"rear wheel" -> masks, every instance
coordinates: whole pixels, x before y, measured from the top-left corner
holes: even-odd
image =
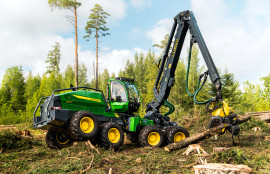
[[[167,127],[166,134],[169,145],[170,143],[174,143],[182,140],[188,137],[189,137],[189,135],[188,131],[184,128],[180,126],[173,126],[168,128]]]
[[[59,149],[67,147],[71,145],[73,141],[70,136],[67,132],[67,131],[61,128],[53,128],[49,130],[46,135],[46,144],[47,144],[49,148],[54,149]]]
[[[111,148],[115,149],[119,149],[122,145],[124,140],[124,134],[123,130],[120,125],[114,122],[106,122],[100,126],[100,134],[99,138],[101,142],[101,144],[107,148],[113,147]]]
[[[145,126],[141,131],[139,135],[139,141],[142,146],[148,146],[157,147],[161,147],[163,145],[164,141],[164,137],[165,137],[161,129],[153,125],[147,125],[149,126]]]
[[[97,118],[91,113],[86,111],[78,111],[80,112],[76,112],[72,117],[70,123],[70,128],[71,137],[76,140],[79,141],[86,139],[89,139],[93,137],[97,134],[99,125],[98,124]]]

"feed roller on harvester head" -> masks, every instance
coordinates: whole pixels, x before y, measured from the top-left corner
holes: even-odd
[[[33,127],[48,130],[46,137],[46,142],[49,148],[62,148],[71,145],[73,141],[79,141],[90,140],[107,148],[119,149],[122,145],[124,141],[124,132],[129,140],[134,143],[139,143],[143,146],[161,147],[165,144],[177,142],[182,140],[189,136],[188,130],[171,121],[169,115],[173,113],[175,108],[172,104],[167,101],[175,80],[174,75],[187,31],[189,30],[191,34],[189,59],[186,79],[188,84],[189,67],[191,59],[191,50],[194,43],[198,44],[208,69],[205,73],[200,76],[195,94],[191,94],[188,90],[188,85],[186,85],[187,91],[197,104],[206,104],[208,111],[212,112],[212,117],[208,127],[209,128],[216,126],[222,123],[226,123],[226,128],[220,132],[221,134],[228,130],[234,135],[238,134],[240,129],[237,124],[237,119],[231,108],[222,100],[221,85],[220,78],[215,66],[198,27],[194,16],[191,11],[185,11],[180,13],[174,18],[174,22],[164,54],[158,62],[159,69],[153,90],[155,98],[147,106],[146,113],[144,117],[137,114],[141,103],[141,99],[139,91],[136,86],[133,79],[122,77],[108,80],[106,98],[102,90],[86,87],[73,87],[65,89],[59,89],[54,91],[51,96],[43,97],[39,102],[34,112],[33,119]],[[207,79],[208,74],[216,89],[216,96],[204,102],[197,102],[196,97],[202,88]],[[164,105],[170,109],[167,113],[161,115],[159,108]],[[220,102],[222,107],[217,107]],[[39,116],[35,115],[40,112]],[[173,49],[170,51],[171,45]]]

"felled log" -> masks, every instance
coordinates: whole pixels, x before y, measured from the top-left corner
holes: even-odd
[[[208,163],[203,165],[199,165],[193,166],[193,167],[195,174],[216,174],[214,173],[223,174],[229,174],[227,173],[234,174],[248,174],[252,172],[253,170],[253,169],[245,165],[238,165],[226,164],[212,163]]]
[[[191,144],[193,144],[197,142],[212,136],[216,134],[222,130],[225,126],[226,125],[222,124],[218,126],[213,128],[208,129],[198,134],[192,136],[180,141],[167,145],[164,149],[169,152],[173,150],[180,149],[186,147]]]
[[[260,111],[258,112],[250,112],[247,114],[255,115],[265,113],[270,113],[270,111]]]
[[[265,114],[261,114],[259,117],[261,121],[263,121],[270,122],[270,113],[263,113]]]
[[[238,124],[241,124],[251,119],[251,116],[250,115],[244,116],[239,116],[238,114],[237,118],[238,116]]]
[[[180,149],[186,147],[191,144],[197,143],[199,141],[203,140],[212,136],[219,133],[225,126],[224,124],[221,124],[216,127],[208,129],[200,133],[187,138],[183,140],[179,141],[178,142],[167,145],[164,149],[169,152],[173,150]],[[247,121],[252,117],[250,116],[238,116],[239,124],[240,124]]]

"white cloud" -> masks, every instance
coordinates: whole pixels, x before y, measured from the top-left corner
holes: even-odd
[[[109,72],[112,73],[116,73],[116,74],[122,69],[125,67],[127,59],[128,60],[132,60],[134,56],[134,51],[128,50],[119,50],[115,49],[110,52],[106,52],[102,53],[101,54],[99,58],[99,63],[100,61],[99,68],[100,72],[104,70],[105,68],[109,69]]]
[[[244,2],[244,6],[236,12],[240,14],[234,14],[233,7],[220,0],[216,1],[207,0],[203,1],[199,0],[192,0],[191,2],[192,8],[209,50],[214,60],[218,67],[224,69],[226,66],[230,72],[234,73],[236,78],[241,82],[248,80],[254,83],[258,83],[260,78],[269,74],[269,69],[270,61],[269,56],[270,52],[268,44],[270,36],[270,18],[269,14],[270,2],[265,0],[257,1],[248,0]],[[209,6],[210,2],[212,6]]]
[[[104,10],[105,11],[110,14],[109,20],[116,20],[124,18],[126,16],[127,8],[127,3],[123,0],[92,0],[90,1],[81,1],[83,5],[79,8],[78,13],[80,17],[80,23],[84,26],[86,22],[87,21],[92,9],[96,3],[100,4]]]
[[[152,4],[152,0],[131,0],[130,2],[133,7],[140,9],[151,6]]]
[[[10,0],[1,2],[0,11],[0,23],[2,24],[0,30],[0,49],[1,47],[0,58],[1,62],[0,69],[0,83],[1,83],[5,70],[11,66],[23,66],[26,72],[30,70],[35,74],[39,73],[40,74],[44,73],[46,69],[45,61],[49,50],[51,50],[51,46],[56,42],[60,42],[61,48],[62,58],[60,67],[63,72],[67,64],[74,64],[74,40],[72,34],[70,38],[64,38],[58,35],[60,34],[70,34],[74,30],[72,25],[65,19],[65,15],[73,15],[69,10],[62,10],[56,9],[52,11],[48,4],[48,1],[40,0]],[[82,2],[82,6],[78,9],[78,19],[79,25],[83,28],[90,13],[90,9],[93,8],[94,3],[99,3],[103,6],[104,10],[111,14],[109,21],[120,19],[125,17],[126,14],[127,4],[124,0],[112,0],[108,1],[104,0],[87,1]],[[93,65],[89,58],[94,57],[94,53],[87,51],[81,51],[79,46],[79,62],[85,62],[86,65]],[[109,49],[104,48],[105,52]]]
[[[146,32],[146,37],[151,39],[153,44],[157,44],[157,43],[159,44],[164,38],[164,36],[170,32],[173,22],[173,18],[171,19],[163,19],[157,22],[152,30]]]

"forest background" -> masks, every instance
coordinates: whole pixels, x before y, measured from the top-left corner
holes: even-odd
[[[75,74],[74,65],[67,65],[64,70],[60,70],[61,60],[63,58],[61,54],[61,46],[56,40],[48,54],[47,58],[44,62],[46,65],[46,73],[34,76],[32,72],[24,72],[23,66],[11,66],[7,68],[0,84],[0,124],[4,124],[27,123],[32,124],[32,118],[34,110],[40,98],[51,95],[54,90],[64,88],[70,87],[70,84],[74,84],[75,78]],[[233,107],[236,113],[243,114],[247,112],[254,111],[270,110],[270,74],[261,78],[260,84],[254,84],[247,81],[242,84],[225,67],[217,67],[220,73],[223,86],[222,90],[224,99]],[[149,48],[148,52],[136,52],[133,58],[128,59],[125,66],[120,70],[118,74],[110,73],[108,69],[104,68],[98,75],[99,82],[97,87],[106,93],[107,79],[118,77],[125,77],[134,78],[137,85],[140,90],[142,99],[142,103],[139,114],[143,117],[146,104],[154,98],[152,89],[155,81],[158,69],[154,63],[162,54],[156,53],[154,48]],[[176,72],[176,81],[168,100],[175,106],[176,110],[171,116],[174,120],[180,120],[184,117],[190,117],[195,115],[199,117],[205,115],[203,106],[197,105],[193,102],[192,98],[187,95],[185,87],[186,79],[187,58],[184,53],[180,58]],[[201,66],[199,52],[196,46],[192,51],[192,59],[189,80],[189,88],[192,93],[195,90],[199,76],[206,70],[206,66]],[[84,86],[95,87],[95,82],[93,78],[94,73],[88,71],[87,65],[79,60],[78,77],[78,86]],[[198,100],[204,100],[214,96],[215,92],[209,79],[198,97]],[[167,34],[162,42],[154,44],[157,49],[164,50],[168,36]],[[182,52],[189,51],[184,49]]]
[[[22,66],[14,66],[7,68],[1,84],[0,93],[0,124],[13,124],[26,122],[32,125],[32,118],[34,110],[39,100],[43,97],[51,95],[54,90],[64,88],[69,88],[70,84],[74,84],[75,73],[74,66],[68,65],[63,73],[59,70],[59,66],[61,58],[60,45],[56,43],[48,54],[46,62],[47,66],[47,71],[42,75],[38,75],[34,76],[30,71],[25,78]],[[220,70],[220,74],[223,86],[222,90],[224,99],[234,108],[235,112],[241,114],[252,111],[270,110],[270,74],[260,79],[263,85],[253,84],[248,81],[244,82],[243,89],[240,89],[240,85],[232,73],[226,70]],[[147,54],[137,53],[134,56],[133,61],[127,61],[125,66],[117,75],[113,73],[109,73],[108,68],[99,74],[99,87],[106,95],[107,85],[107,80],[116,76],[123,77],[133,78],[141,93],[142,103],[140,110],[141,117],[143,116],[146,104],[154,98],[152,89],[155,81],[158,69],[155,64],[158,56],[150,48]],[[182,116],[205,115],[204,106],[196,105],[186,92],[185,84],[186,82],[186,75],[187,57],[181,57],[178,64],[175,77],[176,81],[168,100],[176,107],[175,112],[170,116],[175,120],[181,120]],[[205,66],[200,67],[198,53],[200,50],[196,47],[192,49],[192,58],[189,79],[189,88],[191,92],[195,90],[199,76],[206,70]],[[95,80],[88,80],[92,73],[87,71],[86,64],[80,63],[78,77],[78,86],[84,86],[95,87]],[[204,100],[214,96],[215,92],[209,79],[208,81],[198,96],[198,100]],[[165,44],[165,40],[158,46],[163,49]],[[57,59],[56,64],[52,63]]]

